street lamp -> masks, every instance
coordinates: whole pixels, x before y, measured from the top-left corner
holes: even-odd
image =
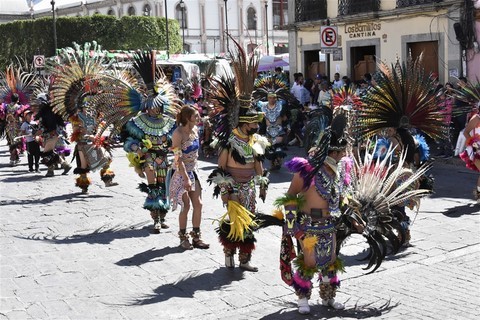
[[[229,36],[228,21],[227,8],[227,4],[228,0],[224,0],[225,4],[224,11],[225,11],[225,15],[226,31],[226,38],[227,52],[229,52]]]
[[[265,0],[265,21],[266,39],[266,43],[267,55],[269,55],[269,48],[268,31],[268,0]]]
[[[167,6],[167,0],[164,0],[165,19],[166,21],[166,47],[167,59],[169,59],[169,38],[168,23]]]
[[[54,44],[54,55],[56,55],[57,45],[56,25],[55,8],[55,1],[53,0],[50,3],[52,7],[53,26],[53,30]]]
[[[185,16],[184,17],[185,5],[184,0],[180,0],[180,4],[182,15],[182,53],[185,53],[185,26],[184,22]]]

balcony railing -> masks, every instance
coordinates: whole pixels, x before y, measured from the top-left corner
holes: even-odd
[[[320,20],[327,19],[327,0],[296,0],[295,5],[295,22],[315,21]]]
[[[380,0],[339,0],[338,16],[339,15],[341,16],[362,13],[375,12],[379,11],[380,7]]]
[[[411,6],[427,4],[436,3],[442,2],[444,0],[397,0],[396,6],[398,7],[396,8],[403,8]]]

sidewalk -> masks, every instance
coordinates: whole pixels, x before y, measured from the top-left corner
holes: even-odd
[[[462,166],[439,161],[433,168],[436,194],[423,201],[418,216],[413,213],[412,246],[384,262],[378,271],[369,275],[362,270],[365,244],[361,236],[353,236],[342,250],[347,272],[341,276],[342,285],[337,295],[338,301],[346,301],[346,310],[338,312],[317,305],[318,286],[315,282],[311,301],[312,315],[302,316],[297,313],[295,294],[280,279],[278,258],[281,229],[273,227],[257,232],[257,247],[251,262],[260,268],[258,273],[242,272],[239,268],[225,269],[222,249],[214,233],[215,221],[224,211],[219,200],[212,199],[212,187],[203,183],[204,211],[202,230],[206,242],[212,244],[209,250],[184,251],[179,248],[177,212],[167,214],[167,222],[171,226],[160,234],[150,234],[151,221],[148,212],[142,208],[144,197],[136,187],[141,181],[129,166],[122,150],[115,149],[112,167],[118,176],[114,179],[121,185],[105,189],[97,171],[91,175],[93,184],[88,195],[82,195],[74,185],[74,175],[49,177],[27,173],[26,157],[18,167],[8,167],[8,150],[2,140],[0,147],[0,319],[335,319],[339,318],[420,319],[476,319],[480,313],[480,206],[473,203],[471,192],[477,177]],[[258,205],[262,212],[270,214],[272,201],[286,191],[292,176],[283,169],[270,175],[272,180],[266,202]],[[200,178],[202,183],[216,165],[215,160],[200,161]],[[290,147],[288,152],[290,157],[303,149]]]

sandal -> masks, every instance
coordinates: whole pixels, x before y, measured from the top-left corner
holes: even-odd
[[[186,250],[190,250],[194,248],[192,246],[188,239],[188,234],[184,233],[183,234],[179,232],[180,242],[180,247],[181,247]]]
[[[192,244],[194,248],[203,249],[209,249],[209,247],[210,245],[206,243],[202,240],[200,239],[201,235],[201,233],[199,232],[192,231],[191,230],[190,235],[192,238]]]

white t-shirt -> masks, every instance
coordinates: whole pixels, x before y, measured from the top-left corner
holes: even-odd
[[[36,125],[35,121],[34,123],[33,121],[29,123],[25,121],[26,122],[23,122],[20,129],[24,133],[27,142],[31,142],[34,141],[33,133],[33,129],[32,125]]]

